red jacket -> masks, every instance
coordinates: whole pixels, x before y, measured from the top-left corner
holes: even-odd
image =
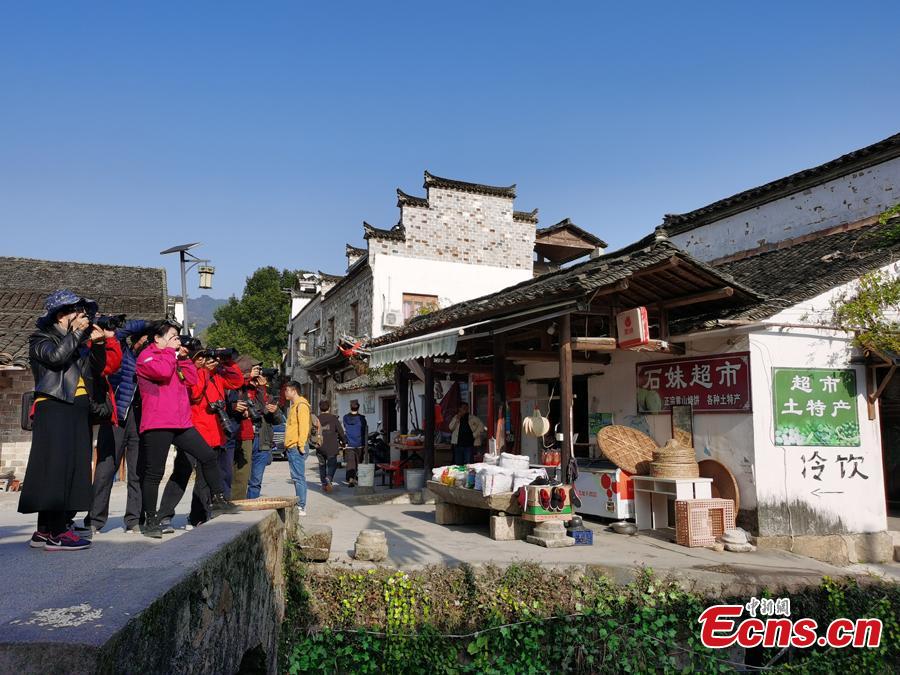
[[[225,401],[225,390],[238,389],[244,384],[243,376],[239,368],[233,364],[220,366],[216,371],[210,371],[205,368],[198,370],[198,381],[190,387],[191,413],[194,426],[209,445],[214,448],[224,446],[226,442],[226,438],[217,414],[210,409],[209,404],[216,401]]]
[[[122,359],[122,353],[121,346],[118,340],[114,338],[110,338],[105,341],[106,361],[104,369],[102,373],[104,381],[108,389],[112,406],[112,417],[109,424],[118,426],[118,420],[115,391],[112,385],[108,380],[108,376],[118,371],[121,365]]]
[[[255,435],[255,431],[253,423],[249,417],[246,417],[241,420],[238,438],[240,441],[253,440]],[[247,388],[246,392],[247,396],[251,403],[257,399],[257,389],[246,383]],[[265,403],[265,395],[263,398],[263,406]]]

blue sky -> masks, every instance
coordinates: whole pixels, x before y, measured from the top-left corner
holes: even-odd
[[[896,2],[687,3],[489,2],[444,3],[158,2],[0,2],[0,223],[3,255],[168,267],[171,292],[179,290],[175,266],[157,253],[174,244],[200,240],[217,269],[214,297],[242,291],[244,278],[261,264],[342,272],[344,242],[362,245],[362,219],[384,228],[397,222],[394,188],[421,195],[422,172],[492,184],[518,183],[517,209],[539,208],[542,226],[567,217],[619,247],[648,232],[666,212],[682,212],[826,160],[900,131],[900,42],[896,38],[900,7]]]

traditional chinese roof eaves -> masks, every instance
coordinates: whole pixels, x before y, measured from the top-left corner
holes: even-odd
[[[569,218],[565,219],[551,226],[544,228],[538,228],[536,231],[536,238],[539,239],[550,235],[561,230],[567,229],[574,233],[584,240],[599,248],[605,248],[608,246],[606,242],[573,223]]]
[[[538,224],[538,209],[536,208],[530,212],[520,211],[513,211],[513,218],[515,221],[532,223],[536,225]]]
[[[734,281],[721,271],[693,258],[663,237],[652,235],[622,250],[528,280],[494,293],[454,305],[414,319],[398,330],[370,341],[368,347],[391,343],[405,338],[460,326],[471,322],[508,314],[525,307],[531,309],[541,304],[549,304],[563,298],[573,300],[590,297],[596,291],[613,285],[632,276],[635,272],[659,265],[674,257],[679,258],[686,266],[717,284],[733,286],[735,298],[728,302],[756,302],[760,297],[750,289]]]
[[[364,374],[357,377],[352,380],[335,385],[335,390],[343,392],[352,391],[357,391],[365,389],[369,389],[382,388],[392,386],[394,382],[394,378],[386,373],[380,372],[374,375],[370,374]]]
[[[514,199],[516,195],[516,184],[504,187],[493,186],[454,180],[435,176],[426,171],[424,173],[424,187],[427,189],[433,187],[506,198]]]
[[[323,282],[330,283],[337,283],[346,277],[343,275],[335,275],[319,271],[317,273]]]
[[[349,244],[345,244],[345,254],[348,256],[364,256],[368,255],[367,249],[355,247]]]
[[[822,164],[728,197],[684,214],[668,214],[664,216],[664,225],[671,235],[680,234],[731,215],[747,210],[857,171],[862,170],[900,156],[900,133]]]
[[[319,372],[338,369],[347,365],[348,360],[336,347],[326,354],[311,361],[305,365],[305,369],[309,372]]]
[[[429,204],[427,198],[418,197],[410,195],[397,188],[396,193],[397,191],[398,200],[397,205],[398,207],[407,206],[421,207],[428,208]]]
[[[900,218],[896,218],[883,225],[879,224],[823,236],[789,246],[717,265],[717,269],[731,276],[737,281],[751,287],[764,297],[759,301],[748,306],[714,314],[703,314],[680,321],[678,326],[673,324],[673,331],[684,332],[694,327],[715,328],[720,319],[759,321],[767,319],[781,311],[804,302],[857,279],[862,275],[900,260],[900,239],[897,235]]]
[[[35,328],[35,320],[43,315],[43,302],[47,295],[60,288],[66,288],[98,302],[102,314],[124,313],[133,318],[160,319],[165,317],[168,297],[165,270],[156,268],[39,260],[13,257],[0,257],[0,365],[21,365],[27,360],[28,338]]]
[[[372,238],[384,240],[392,240],[405,241],[405,227],[400,223],[389,229],[385,229],[377,228],[364,221],[363,223],[364,231],[364,238],[368,240]]]

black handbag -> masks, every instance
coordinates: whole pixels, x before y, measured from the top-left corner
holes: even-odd
[[[22,394],[21,401],[20,421],[21,429],[27,431],[31,431],[33,427],[33,422],[31,413],[35,399],[35,391],[27,391]]]
[[[97,401],[91,397],[90,404],[90,421],[91,425],[106,423],[112,420],[113,406],[110,393],[107,389],[103,402]]]

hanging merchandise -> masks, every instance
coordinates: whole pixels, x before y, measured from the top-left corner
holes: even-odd
[[[534,437],[541,438],[549,432],[551,427],[549,419],[543,416],[538,406],[535,406],[533,413],[530,417],[526,417],[523,423],[523,431],[524,435]]]
[[[646,307],[637,307],[617,314],[618,344],[619,348],[628,348],[647,344],[649,341],[649,326]]]

